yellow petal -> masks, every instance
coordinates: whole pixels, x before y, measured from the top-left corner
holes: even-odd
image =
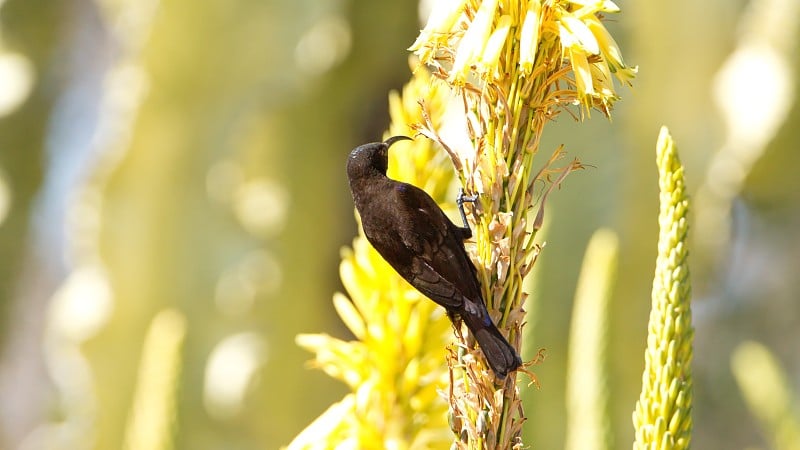
[[[625,67],[620,49],[611,35],[602,23],[595,17],[591,17],[586,19],[585,23],[597,41],[601,52],[606,59],[612,71]]]
[[[626,85],[631,86],[632,85],[632,81],[635,77],[638,71],[638,66],[636,67],[628,67],[621,69],[616,70],[614,73],[615,77],[622,83]]]
[[[498,21],[497,27],[491,35],[478,63],[478,71],[483,74],[487,79],[493,79],[502,74],[502,68],[498,67],[499,59],[505,44],[508,33],[510,29],[511,19],[510,15],[503,15]]]
[[[597,40],[592,32],[586,24],[581,20],[570,14],[561,16],[560,23],[564,26],[560,28],[562,44],[566,47],[580,46],[585,53],[596,55],[600,54],[600,48]],[[569,36],[565,38],[565,34],[569,34]],[[565,45],[568,41],[571,45]]]
[[[590,67],[593,77],[595,87],[602,97],[610,99],[616,97],[616,96],[610,72],[607,65],[603,62],[595,64],[591,64]]]
[[[538,46],[540,22],[541,20],[541,5],[539,0],[530,0],[525,16],[520,36],[520,59],[519,63],[520,67],[525,74],[530,74],[534,63]]]
[[[297,435],[293,441],[288,445],[287,450],[297,450],[320,449],[330,448],[335,446],[337,442],[333,437],[337,434],[337,431],[347,426],[346,422],[353,417],[355,398],[354,394],[348,394],[339,402],[332,405],[322,414]]]
[[[615,13],[620,11],[620,9],[613,1],[609,0],[569,0],[569,3],[579,5],[583,8],[589,8],[593,12],[604,12]]]
[[[408,50],[412,51],[421,56],[419,50],[427,46],[434,45],[435,35],[448,32],[452,30],[456,22],[463,13],[465,0],[441,0],[435,3],[434,7],[424,28],[412,46]],[[421,57],[424,63],[426,58]]]
[[[297,345],[306,349],[312,352],[316,352],[319,349],[325,346],[331,338],[330,336],[322,334],[298,334],[295,339]]]
[[[448,79],[449,82],[457,85],[463,85],[467,78],[472,66],[476,64],[478,56],[481,55],[486,44],[489,36],[497,5],[498,0],[485,0],[481,4],[472,22],[460,42],[457,50],[450,77]]]
[[[354,336],[360,340],[363,340],[365,336],[365,325],[362,317],[351,301],[347,297],[340,293],[335,293],[333,299],[334,307],[341,318],[349,329],[353,332]]]
[[[603,0],[601,5],[599,11],[603,12],[614,13],[620,12],[620,9],[618,5],[614,2],[610,0]]]
[[[576,86],[579,97],[583,103],[586,97],[594,95],[595,91],[594,92],[592,77],[589,63],[586,54],[579,49],[574,47],[569,49],[570,59],[575,76]]]

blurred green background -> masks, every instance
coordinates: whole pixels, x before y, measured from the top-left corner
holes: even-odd
[[[4,0],[0,5],[0,449],[121,449],[140,402],[143,380],[160,378],[140,366],[148,332],[156,344],[183,340],[178,379],[166,374],[152,385],[177,392],[177,403],[159,406],[172,417],[176,449],[259,449],[281,447],[344,393],[345,387],[303,364],[311,357],[293,343],[297,332],[322,332],[348,337],[330,302],[338,289],[339,250],[357,231],[343,165],[351,147],[379,139],[388,122],[386,95],[409,79],[407,47],[414,41],[427,7],[415,1],[217,0]],[[796,412],[800,382],[800,158],[800,85],[800,2],[789,0],[618,2],[624,11],[608,22],[629,63],[640,66],[634,90],[623,90],[612,123],[597,114],[581,125],[564,114],[546,131],[544,150],[560,145],[594,167],[570,177],[548,203],[547,245],[534,270],[537,305],[527,349],[547,348],[548,359],[535,369],[542,387],[530,395],[525,441],[540,449],[563,448],[565,439],[564,373],[573,296],[586,242],[596,229],[607,226],[620,234],[620,265],[610,313],[609,390],[615,448],[629,448],[632,437],[631,414],[640,389],[657,231],[657,190],[654,146],[660,125],[668,125],[680,149],[693,201],[691,261],[695,328],[695,448],[773,448],[773,436],[753,417],[731,371],[731,354],[745,339],[766,344],[785,373]],[[153,321],[165,309],[179,310],[177,320]]]

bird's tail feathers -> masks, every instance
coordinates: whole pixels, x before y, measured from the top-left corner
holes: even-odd
[[[489,365],[499,378],[503,378],[510,372],[515,370],[522,365],[521,359],[517,352],[500,332],[493,323],[486,324],[477,317],[472,317],[468,316],[463,318],[468,327],[475,337]]]

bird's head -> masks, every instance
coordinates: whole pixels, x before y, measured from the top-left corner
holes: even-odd
[[[393,136],[382,142],[377,142],[365,144],[356,148],[350,153],[347,164],[347,172],[348,176],[351,180],[365,176],[376,172],[386,176],[388,165],[388,150],[391,145],[400,140],[413,140],[406,136]]]

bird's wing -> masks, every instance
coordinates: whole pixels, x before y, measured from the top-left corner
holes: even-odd
[[[431,197],[418,188],[400,183],[396,189],[399,204],[406,210],[400,215],[403,219],[398,221],[398,225],[401,229],[400,236],[405,246],[411,250],[412,258],[411,270],[412,284],[429,297],[446,307],[461,307],[464,303],[464,297],[472,299],[480,298],[480,292],[475,275],[475,270],[464,248],[460,233],[455,232],[456,228]]]
[[[464,298],[454,284],[444,278],[431,267],[423,258],[415,257],[412,263],[412,273],[409,282],[419,291],[445,308],[461,308],[464,304]]]

